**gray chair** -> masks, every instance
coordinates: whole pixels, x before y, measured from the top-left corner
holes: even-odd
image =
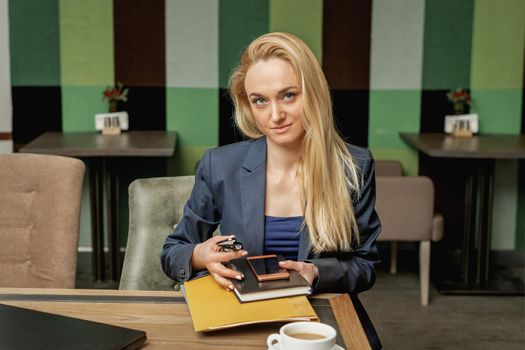
[[[83,162],[77,159],[52,155],[16,153],[0,155],[0,287],[67,288],[74,288],[75,284],[82,187],[85,169]]]
[[[190,195],[194,184],[194,176],[184,176],[180,177],[170,177],[139,179],[134,181],[129,188],[129,227],[128,240],[119,289],[130,290],[170,290],[177,289],[175,282],[166,276],[162,270],[160,262],[160,253],[165,239],[182,217],[184,206]]]

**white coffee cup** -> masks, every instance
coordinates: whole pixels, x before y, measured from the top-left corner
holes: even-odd
[[[279,334],[275,333],[268,336],[267,341],[267,345],[269,349],[276,350],[332,350],[335,346],[337,332],[334,328],[326,324],[315,322],[293,322],[280,327]],[[279,343],[279,347],[275,346]]]

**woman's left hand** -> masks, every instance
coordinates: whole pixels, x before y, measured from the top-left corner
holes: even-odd
[[[317,266],[311,263],[299,262],[291,260],[288,260],[279,262],[280,267],[281,267],[299,272],[306,281],[311,285],[312,285],[314,281],[318,276],[318,270]]]

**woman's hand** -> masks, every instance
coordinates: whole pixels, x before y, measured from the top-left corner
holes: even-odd
[[[306,281],[311,285],[312,285],[315,280],[318,276],[318,270],[317,266],[311,263],[299,262],[291,260],[288,260],[279,262],[280,267],[281,267],[299,272]]]
[[[235,236],[215,236],[202,243],[197,244],[194,249],[191,260],[192,268],[196,270],[200,270],[207,269],[214,278],[218,284],[227,290],[233,290],[233,286],[228,278],[235,278],[241,280],[245,277],[239,272],[224,266],[223,263],[246,255],[249,253],[244,250],[228,252],[220,252],[217,243],[229,238],[233,238]]]

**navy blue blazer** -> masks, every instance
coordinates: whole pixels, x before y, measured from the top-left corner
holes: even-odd
[[[264,231],[266,168],[266,137],[247,141],[224,146],[206,151],[197,169],[194,187],[190,198],[185,206],[183,218],[172,233],[166,238],[161,255],[162,268],[169,277],[180,283],[206,273],[206,271],[192,271],[190,260],[195,245],[210,238],[219,224],[223,235],[235,234],[250,255],[263,255]],[[310,252],[308,232],[302,232],[300,238],[298,260],[312,262],[318,266],[319,275],[313,292],[343,292],[354,294],[369,289],[375,281],[374,264],[380,261],[375,242],[380,230],[380,223],[374,208],[375,204],[375,182],[374,163],[371,153],[366,149],[349,145],[350,151],[363,179],[362,195],[354,201],[354,210],[360,233],[360,242],[351,252],[324,252],[317,254]]]

